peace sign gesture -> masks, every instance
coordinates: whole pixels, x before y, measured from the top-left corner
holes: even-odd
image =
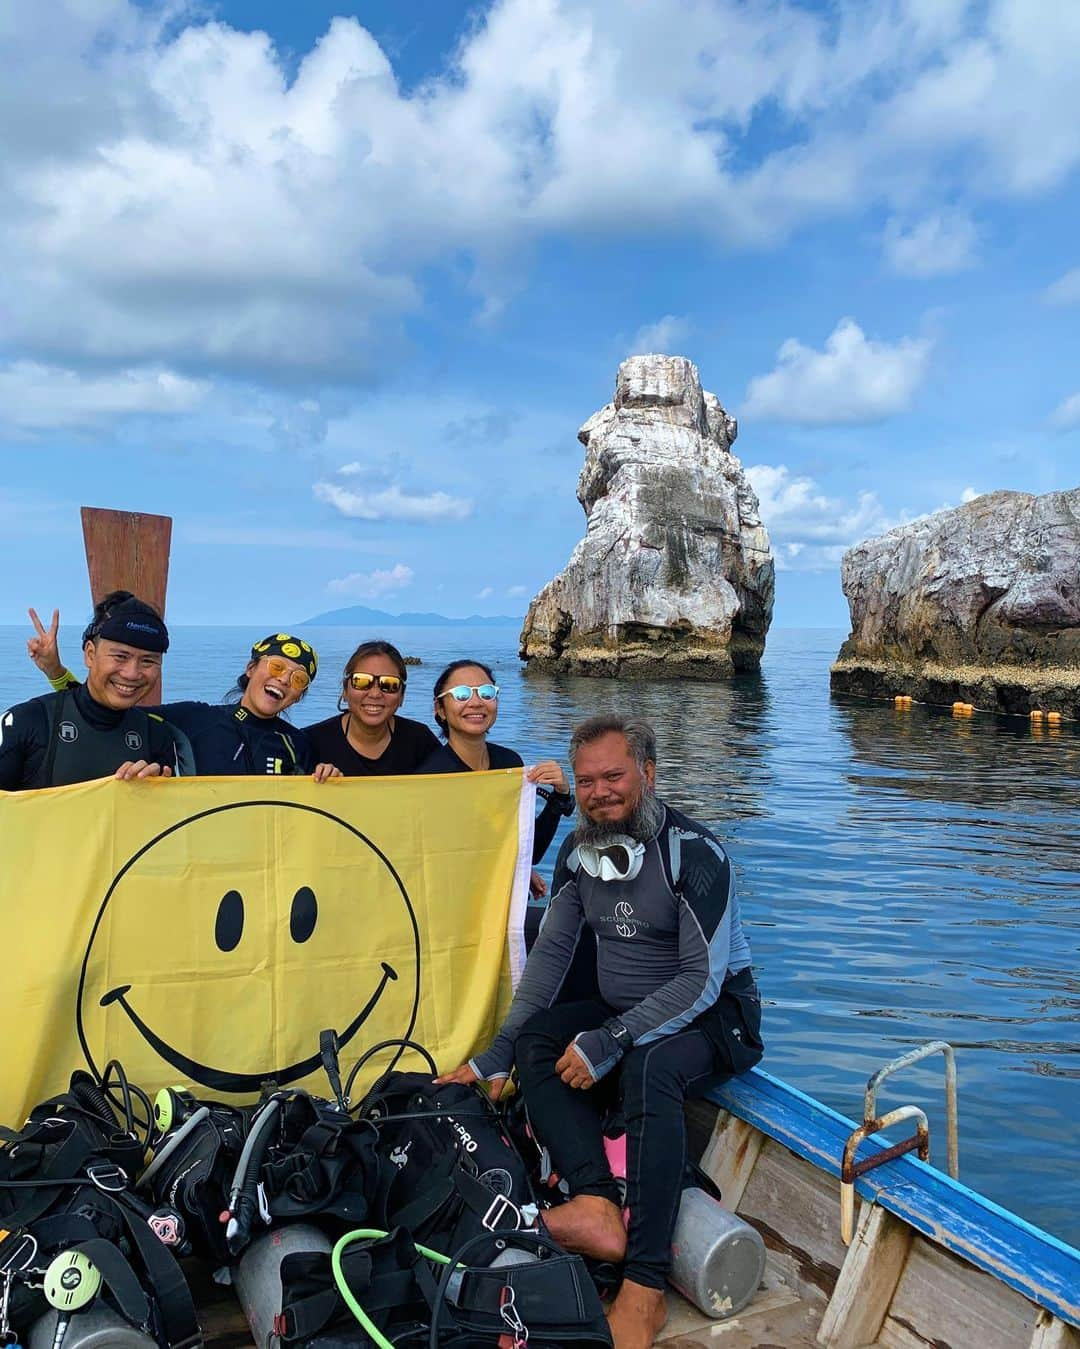
[[[28,654],[35,665],[49,678],[56,678],[61,672],[63,668],[58,649],[59,609],[54,609],[49,627],[45,628],[35,609],[29,608],[28,613],[36,634],[27,640]]]

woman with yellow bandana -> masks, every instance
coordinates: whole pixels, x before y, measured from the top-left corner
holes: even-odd
[[[195,701],[172,702],[153,709],[174,729],[181,754],[181,772],[198,775],[291,775],[312,773],[317,782],[342,775],[333,764],[313,764],[311,749],[305,735],[280,715],[303,698],[318,669],[317,654],[306,641],[287,633],[274,633],[253,645],[248,663],[236,682],[239,700],[218,705]],[[47,630],[31,610],[37,635],[27,643],[31,657],[57,690],[79,682],[62,664],[57,646],[58,612]]]

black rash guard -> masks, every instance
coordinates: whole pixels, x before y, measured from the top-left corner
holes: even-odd
[[[575,806],[574,794],[558,792],[553,787],[537,787],[537,792],[546,802],[536,818],[532,861],[534,865],[541,860],[553,840],[561,819],[573,813]],[[425,774],[451,773],[473,771],[448,744],[441,744],[415,771]],[[488,740],[487,745],[491,770],[524,766],[521,756],[511,749],[496,744]]]
[[[596,978],[601,998],[615,1010],[634,1044],[646,1044],[686,1028],[718,1001],[726,979],[751,965],[750,949],[741,925],[732,869],[722,846],[707,829],[667,806],[659,832],[647,843],[641,871],[633,880],[604,882],[581,869],[572,835],[564,841],[556,863],[549,906],[503,1026],[490,1046],[471,1061],[476,1073],[486,1079],[508,1075],[514,1060],[514,1040],[529,1017],[556,1002],[586,928],[596,936]],[[624,1051],[604,1027],[582,1033],[574,1043],[597,1080],[613,1067]]]
[[[8,709],[0,717],[0,790],[25,790],[92,780],[110,775],[123,763],[143,759],[177,771],[177,747],[171,729],[160,716],[143,709],[115,710],[97,702],[81,683],[69,689],[33,699]]]
[[[392,718],[392,730],[389,744],[379,757],[371,759],[358,753],[348,741],[343,725],[344,714],[339,714],[303,729],[310,744],[314,763],[332,763],[346,776],[380,776],[413,774],[438,747],[438,742],[431,730],[420,722],[396,715]]]

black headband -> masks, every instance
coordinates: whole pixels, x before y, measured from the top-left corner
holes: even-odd
[[[312,681],[316,676],[318,663],[317,654],[307,642],[290,634],[279,633],[272,634],[253,646],[251,654],[253,660],[272,655],[282,656],[294,661],[303,667]]]
[[[118,641],[142,650],[163,653],[169,649],[169,634],[164,621],[149,605],[134,597],[115,603],[102,615],[92,620],[83,633],[83,643],[99,639]]]

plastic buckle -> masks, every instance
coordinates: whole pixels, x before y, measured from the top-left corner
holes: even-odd
[[[484,1228],[493,1232],[500,1229],[503,1219],[509,1211],[514,1217],[514,1230],[520,1229],[522,1222],[522,1215],[520,1210],[507,1196],[496,1193],[488,1209],[481,1219],[481,1223]]]
[[[86,1175],[93,1185],[100,1191],[104,1193],[119,1193],[127,1189],[128,1179],[127,1173],[119,1165],[109,1162],[91,1164],[86,1167]]]

